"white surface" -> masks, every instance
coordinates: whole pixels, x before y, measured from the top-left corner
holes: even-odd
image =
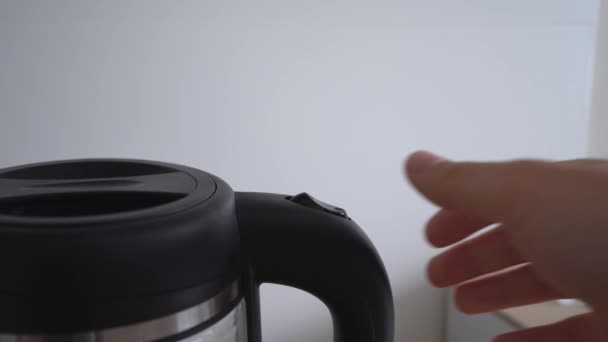
[[[2,166],[47,159],[101,156],[148,158],[188,164],[220,175],[237,189],[294,193],[306,190],[324,200],[346,207],[377,245],[390,273],[397,305],[397,342],[438,342],[442,334],[442,292],[429,289],[424,276],[424,265],[432,251],[422,241],[421,225],[433,209],[404,184],[400,170],[403,156],[417,148],[430,148],[457,158],[498,158],[528,156],[561,158],[581,156],[585,151],[588,122],[588,101],[596,1],[592,0],[489,1],[485,0],[333,1],[82,1],[4,0],[0,2],[0,159]],[[308,295],[275,286],[263,287],[265,341],[331,341],[330,319],[326,309]]]
[[[608,0],[601,0],[601,21],[599,26],[597,42],[597,49],[595,61],[596,64],[594,76],[594,84],[591,127],[589,152],[591,156],[595,157],[608,158],[608,134],[606,133],[608,128]]]

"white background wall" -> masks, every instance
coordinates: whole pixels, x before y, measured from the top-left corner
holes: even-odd
[[[592,116],[590,132],[590,140],[589,150],[591,157],[608,158],[608,61],[608,0],[601,0],[601,19],[598,32],[595,65],[592,110]]]
[[[596,0],[502,0],[248,1],[0,0],[0,165],[4,166],[40,160],[95,156],[148,158],[188,164],[220,175],[237,189],[293,193],[307,190],[320,198],[346,207],[375,242],[389,270],[397,305],[397,342],[440,342],[443,316],[442,292],[428,288],[424,275],[424,264],[432,252],[422,240],[421,225],[433,209],[403,183],[400,167],[404,156],[418,147],[430,148],[456,158],[577,157],[585,153]],[[331,341],[331,325],[327,311],[312,297],[278,286],[263,287],[264,333],[267,341]]]

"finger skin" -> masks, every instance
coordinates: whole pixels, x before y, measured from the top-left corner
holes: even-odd
[[[432,261],[428,268],[430,281],[440,286],[456,285],[455,300],[463,311],[472,313],[489,311],[559,298],[578,298],[588,303],[598,317],[603,317],[605,327],[608,320],[608,297],[605,292],[608,287],[608,228],[608,162],[600,160],[580,160],[560,162],[521,160],[502,162],[454,162],[423,152],[416,152],[409,158],[406,165],[407,177],[419,193],[442,209],[427,223],[426,232],[429,242],[436,247],[445,247],[460,243]],[[488,275],[483,273],[511,264],[504,261],[504,251],[496,247],[492,256],[480,246],[489,246],[489,242],[467,247],[468,241],[460,242],[473,234],[495,224],[505,227],[512,246],[526,263],[524,267]],[[482,273],[483,278],[468,279]]]
[[[547,285],[543,280],[538,277],[531,265],[527,265],[462,284],[456,287],[454,295],[456,305],[463,313],[472,314],[490,312],[508,308],[538,303],[561,298],[569,298],[569,295],[560,292]]]
[[[427,240],[435,247],[445,247],[458,242],[468,237],[478,231],[494,223],[482,218],[444,209],[439,211],[427,222],[426,231]]]
[[[429,200],[440,207],[480,217],[492,221],[502,221],[518,215],[521,209],[526,209],[531,199],[537,198],[539,182],[554,168],[554,164],[529,160],[521,160],[506,162],[454,162],[443,159],[439,159],[421,168],[421,164],[428,163],[430,159],[427,152],[417,152],[410,157],[406,165],[407,176],[414,187]]]
[[[500,271],[506,268],[524,263],[525,261],[517,252],[513,247],[504,227],[500,226],[453,247],[436,256],[429,262],[428,271],[429,278],[434,285],[438,287],[445,287],[455,285],[489,273]]]

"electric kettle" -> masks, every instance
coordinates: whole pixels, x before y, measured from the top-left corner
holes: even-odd
[[[119,159],[81,159],[33,164],[0,170],[0,342],[135,342],[139,341],[236,342],[261,342],[259,287],[261,283],[275,283],[302,289],[319,298],[330,310],[333,320],[335,342],[391,342],[393,338],[393,304],[390,286],[383,263],[369,239],[344,210],[320,201],[305,193],[294,195],[234,192],[229,185],[216,176],[194,168],[159,162]]]

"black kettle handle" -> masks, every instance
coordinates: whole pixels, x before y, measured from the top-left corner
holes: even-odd
[[[236,193],[236,207],[243,246],[249,259],[251,282],[247,296],[252,308],[259,308],[259,284],[264,283],[274,283],[301,289],[318,297],[329,309],[333,318],[335,342],[392,342],[394,331],[394,310],[390,284],[383,264],[376,250],[366,235],[342,210],[318,201],[306,194],[291,197],[283,195],[258,193]],[[260,320],[259,313],[249,312],[248,336],[250,342],[261,342]]]

